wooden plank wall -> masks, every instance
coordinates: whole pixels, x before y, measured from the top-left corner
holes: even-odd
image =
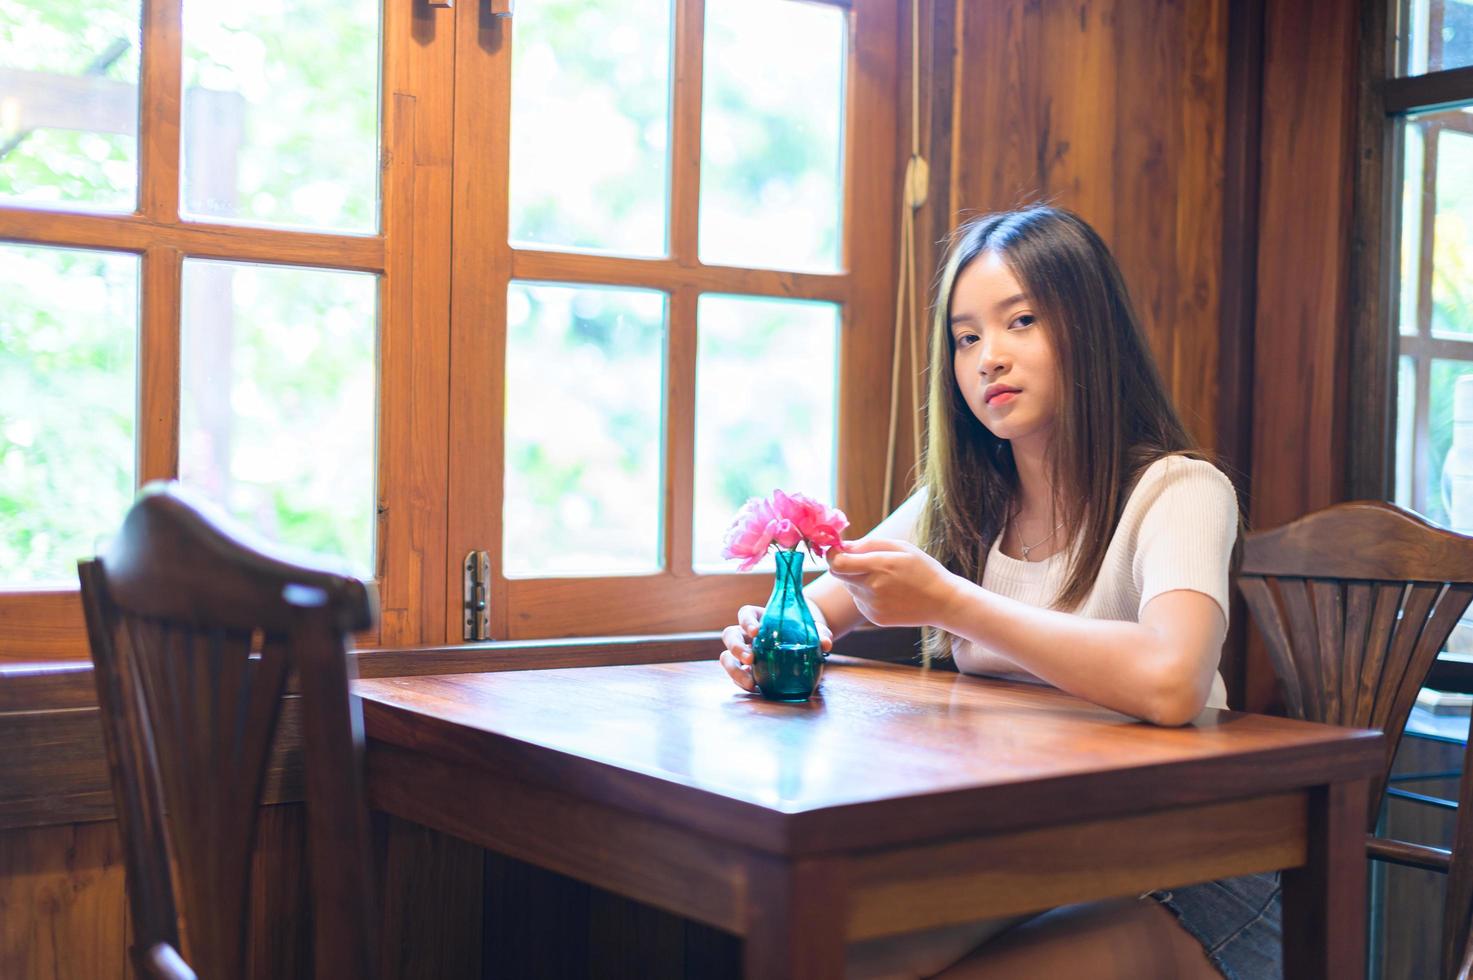
[[[1351,280],[1351,247],[1357,108],[1359,4],[1348,0],[1311,4],[1267,4],[1263,40],[1262,145],[1251,397],[1241,406],[1252,422],[1250,527],[1268,528],[1345,499],[1348,489],[1347,441]],[[1270,710],[1277,700],[1274,676],[1262,645],[1249,644],[1243,703],[1249,710]]]
[[[1217,425],[1227,81],[1228,4],[1223,0],[1179,4],[1160,0],[999,0],[958,4],[959,49],[950,210],[964,216],[1042,201],[1075,210],[1105,238],[1120,264],[1173,397],[1196,438],[1207,448],[1218,445]]]

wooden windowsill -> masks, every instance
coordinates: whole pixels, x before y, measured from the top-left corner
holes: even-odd
[[[683,661],[715,659],[720,651],[719,633],[713,631],[645,636],[590,637],[399,648],[365,648],[352,652],[359,677],[388,677]],[[0,664],[0,712],[90,707],[96,704],[90,661],[50,661]],[[866,628],[851,633],[836,644],[836,653],[867,659],[901,661],[916,657],[918,630]]]

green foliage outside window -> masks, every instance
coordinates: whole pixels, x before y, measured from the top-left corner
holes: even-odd
[[[138,267],[136,257],[118,254],[0,245],[0,580],[9,585],[75,581],[75,559],[94,553],[100,536],[114,531],[131,498],[134,480],[135,365]]]
[[[72,578],[71,563],[118,523],[134,488],[138,261],[133,255],[0,248],[0,585]],[[199,91],[241,100],[233,202],[186,201],[195,211],[252,221],[371,231],[377,222],[377,184],[360,179],[377,168],[378,4],[365,0],[229,4],[186,0],[185,108]],[[350,356],[339,360],[312,354],[342,317],[375,317],[370,300],[333,289],[334,278],[302,274],[269,293],[241,296],[238,282],[214,298],[214,309],[236,318],[231,371],[202,394],[227,401],[237,453],[220,491],[226,503],[271,537],[369,564],[373,521],[372,445],[346,486],[329,478],[336,462],[310,450],[306,467],[292,432],[342,423],[333,406],[351,405],[372,438],[373,336],[355,332]],[[577,84],[603,82],[624,120],[616,129],[626,144],[600,143],[578,158],[533,162],[560,181],[528,203],[521,238],[597,247],[602,230],[632,223],[664,228],[667,203],[650,197],[639,173],[667,165],[669,92],[647,83],[670,58],[667,35],[638,39],[643,22],[613,23],[619,8],[546,0],[538,68]],[[660,470],[661,419],[642,405],[600,412],[594,428],[553,427],[528,443],[510,437],[507,465],[533,494],[539,522],[566,522],[580,486],[601,487],[593,520],[647,510],[651,465]],[[7,132],[0,105],[0,200],[123,212],[136,206],[138,152],[131,119],[96,133],[43,129]],[[79,76],[110,46],[126,45],[97,75],[113,85],[137,86],[140,0],[0,0],[0,66],[38,73]],[[749,138],[706,171],[706,179],[759,195],[765,173],[778,174],[784,187],[832,182],[833,159],[802,144],[803,128],[814,115],[799,86],[788,99],[757,98],[769,88],[725,87],[719,114]],[[763,414],[765,377],[735,377],[729,395],[752,407],[748,429],[723,428],[716,496],[725,504],[787,481]],[[568,323],[567,348],[596,347],[614,377],[647,377],[647,356],[611,335],[580,336],[616,322],[600,314]],[[779,357],[778,315],[754,316],[728,370]],[[797,375],[782,381],[811,411],[832,413],[830,388]],[[580,385],[576,371],[544,370],[541,383],[570,403]],[[633,160],[631,172],[591,181],[599,156]],[[837,225],[809,228],[820,252],[833,252]],[[660,532],[631,526],[617,535],[646,549]],[[187,431],[181,446],[181,471],[201,463]],[[529,127],[562,125],[554,112],[526,117]],[[556,441],[592,446],[582,459],[572,459]],[[191,187],[189,121],[185,115],[186,195]],[[41,337],[65,336],[62,350],[41,350]],[[271,408],[268,417],[249,408],[257,395]],[[265,394],[253,370],[274,375]],[[322,174],[352,173],[334,187]],[[270,111],[251,108],[269,94]]]

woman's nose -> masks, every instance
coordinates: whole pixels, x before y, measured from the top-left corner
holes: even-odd
[[[1005,351],[1000,343],[984,339],[979,342],[982,346],[978,363],[981,373],[987,376],[996,374],[1003,370],[1007,362]]]

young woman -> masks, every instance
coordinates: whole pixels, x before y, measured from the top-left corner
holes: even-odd
[[[1069,211],[1035,207],[978,218],[957,231],[942,272],[932,339],[927,441],[921,489],[863,539],[829,557],[829,572],[804,589],[826,647],[864,619],[881,626],[922,626],[925,647],[935,656],[953,656],[960,672],[1036,680],[1158,725],[1187,725],[1206,706],[1227,706],[1217,667],[1227,624],[1229,570],[1239,525],[1236,495],[1226,476],[1196,453],[1164,390],[1115,263],[1097,233]],[[1033,977],[1259,977],[1280,975],[1278,879],[1266,874],[1057,911],[1016,923],[983,923],[851,948],[852,976]],[[750,642],[762,609],[748,606],[723,634],[722,665],[739,686],[752,690]]]

